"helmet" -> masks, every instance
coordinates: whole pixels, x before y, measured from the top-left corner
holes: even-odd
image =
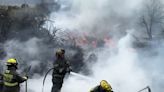
[[[108,92],[112,92],[112,88],[110,84],[105,80],[103,80],[100,82],[100,86],[105,90]]]
[[[7,66],[12,65],[17,65],[18,64],[16,59],[15,58],[11,58],[7,60]]]
[[[60,48],[60,50],[59,48],[56,52],[56,55],[60,55],[65,54],[65,50]]]

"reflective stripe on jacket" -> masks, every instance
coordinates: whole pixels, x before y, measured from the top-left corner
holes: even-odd
[[[18,82],[15,82],[14,79],[14,75],[8,70],[7,69],[3,75],[4,85],[6,86],[13,87],[18,85]]]
[[[4,81],[4,85],[9,87],[13,87],[18,85],[18,82],[13,83],[5,82]]]

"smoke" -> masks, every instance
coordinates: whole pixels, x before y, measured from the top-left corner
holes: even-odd
[[[59,28],[63,31],[71,32],[80,35],[87,31],[89,37],[93,37],[98,39],[102,39],[106,36],[110,36],[115,43],[115,47],[113,48],[103,47],[99,48],[95,48],[93,52],[95,52],[97,56],[98,60],[89,65],[87,65],[92,73],[86,77],[93,79],[91,80],[86,79],[78,76],[71,75],[65,79],[62,89],[62,92],[83,92],[88,91],[95,86],[99,84],[100,81],[104,79],[108,81],[112,86],[113,90],[117,92],[136,92],[141,89],[148,85],[152,88],[153,92],[162,92],[164,86],[163,81],[164,83],[164,73],[162,65],[163,65],[163,40],[157,42],[153,41],[149,42],[148,47],[138,48],[134,48],[133,44],[136,40],[133,35],[133,31],[138,32],[133,26],[137,18],[136,12],[140,10],[142,0],[88,0],[59,0],[61,7],[59,11],[52,14],[50,19],[55,20],[54,25]],[[54,48],[50,48],[47,45],[40,43],[40,39],[33,38],[25,42],[21,42],[13,40],[5,43],[5,50],[7,51],[7,55],[6,59],[12,57],[21,58],[20,61],[26,61],[22,63],[29,65],[33,65],[34,69],[31,70],[34,74],[44,70],[47,70],[48,66],[46,60],[42,57],[46,54],[46,59],[50,59],[47,61],[52,61],[53,53]],[[43,76],[35,75],[29,81],[29,88],[30,92],[39,92],[41,91]],[[52,86],[51,79],[51,74],[47,78],[44,92],[50,92]],[[86,53],[86,57],[90,53],[87,48],[83,48]],[[77,73],[79,73],[83,75],[82,71]],[[44,65],[40,64],[44,62]],[[45,68],[39,68],[41,67],[47,67]],[[24,88],[21,89],[24,90]]]
[[[25,3],[33,5],[38,4],[40,4],[42,0],[1,0],[0,3],[0,5],[21,5]]]
[[[113,86],[114,90],[120,92],[118,91],[125,92],[135,92],[139,89],[145,86],[150,84],[150,81],[147,76],[144,70],[142,70],[138,64],[138,53],[136,53],[135,49],[131,48],[131,43],[133,38],[128,34],[127,36],[123,38],[119,41],[117,46],[118,48],[118,52],[116,55],[108,56],[108,54],[104,55],[107,57],[110,57],[105,60],[106,61],[101,61],[94,66],[93,69],[94,70],[96,70],[94,74],[96,78],[100,80],[105,79],[109,81]],[[99,58],[103,60],[104,54],[103,57],[101,56],[103,58]],[[98,84],[98,81],[97,82]]]
[[[91,66],[90,68],[93,73],[93,74],[86,77],[86,78],[82,76],[83,77],[72,75],[65,79],[62,89],[62,92],[67,92],[65,91],[73,92],[77,92],[77,91],[81,92],[88,91],[95,86],[99,84],[100,81],[104,79],[108,81],[112,86],[114,91],[128,92],[136,92],[140,90],[142,88],[148,85],[150,85],[152,88],[152,81],[149,75],[147,75],[147,71],[141,68],[139,64],[138,54],[136,50],[130,47],[133,41],[133,38],[128,33],[128,35],[119,40],[117,47],[118,51],[118,52],[112,55],[108,55],[110,54],[108,53],[112,51],[108,49],[105,49],[101,51],[99,51],[98,57],[98,62]],[[51,78],[50,75],[47,79],[45,88],[44,92],[49,92],[51,88],[52,84],[51,83]],[[37,88],[33,88],[34,92],[39,92],[41,88],[41,83],[41,79],[37,79],[37,82],[35,79],[34,83],[36,83],[36,85],[40,85],[39,87]],[[32,82],[30,86],[30,88],[32,84],[33,86],[33,82]]]
[[[134,17],[135,12],[133,11],[137,11],[140,6],[141,0],[135,1],[137,0],[123,0],[125,1],[118,0],[112,1],[114,0],[95,0],[97,1],[91,0],[82,0],[84,1],[78,0],[69,0],[71,1],[66,1],[60,5],[62,6],[65,7],[60,9],[62,10],[57,13],[52,14],[52,19],[56,18],[55,19],[56,21],[55,25],[60,28],[64,30],[69,30],[79,32],[82,34],[82,33],[87,32],[92,36],[99,38],[101,38],[105,35],[111,35],[115,34],[119,31],[121,31],[119,27],[124,28],[123,30],[127,27],[132,24],[135,18]],[[118,35],[121,33],[119,32],[120,33],[116,35]],[[133,18],[130,17],[134,16],[133,17]],[[120,27],[123,26],[125,27]],[[62,1],[64,0],[60,0]],[[110,30],[110,34],[109,32]]]
[[[99,84],[100,80],[105,79],[110,82],[114,90],[114,91],[129,92],[135,92],[147,85],[151,87],[153,92],[162,92],[163,88],[161,81],[163,81],[163,71],[162,64],[163,57],[160,55],[164,55],[161,53],[163,46],[161,41],[157,42],[152,40],[148,47],[138,48],[134,48],[133,43],[136,42],[136,38],[133,36],[134,32],[138,32],[141,28],[136,28],[138,29],[133,28],[135,24],[138,17],[138,13],[143,5],[141,0],[123,0],[125,1],[117,0],[89,0],[91,1],[85,0],[73,0],[62,3],[64,7],[59,12],[52,14],[52,16],[56,21],[55,25],[63,30],[68,31],[72,31],[81,34],[86,31],[90,37],[94,37],[100,39],[107,35],[111,36],[116,44],[116,46],[114,49],[108,48],[98,48],[97,55],[98,53],[98,61],[92,65],[89,66],[93,74],[88,76],[93,78],[94,82],[87,81],[84,79],[80,79],[75,76],[69,77],[65,82],[63,86],[62,92],[69,91],[73,92],[78,91],[85,92],[83,91],[88,91],[93,87]],[[133,29],[135,30],[128,30]]]
[[[3,61],[5,61],[9,58],[16,58],[18,60],[19,66],[18,66],[20,70],[22,70],[21,72],[25,72],[26,71],[22,71],[29,67],[32,66],[32,70],[30,70],[30,74],[32,74],[32,75],[36,73],[42,74],[43,72],[44,71],[50,67],[52,66],[50,64],[52,63],[53,59],[54,48],[49,47],[49,45],[44,44],[42,40],[37,38],[31,38],[30,40],[23,42],[21,42],[17,40],[12,40],[8,41],[4,44],[4,48],[7,53],[7,55]],[[40,68],[41,66],[45,66],[45,68]]]
[[[112,86],[114,91],[128,92],[134,92],[141,88],[150,83],[149,79],[147,79],[147,76],[143,70],[141,69],[140,68],[137,63],[137,53],[134,51],[132,51],[128,48],[132,48],[130,46],[131,40],[130,42],[131,38],[130,35],[127,35],[127,36],[121,39],[118,44],[118,53],[110,56],[108,52],[112,51],[107,49],[104,50],[99,52],[99,58],[98,62],[93,65],[92,69],[93,75],[89,76],[94,80],[89,81],[84,79],[78,79],[78,77],[74,76],[75,77],[70,77],[64,84],[62,92],[69,91],[67,90],[74,92],[79,91],[81,92],[88,91],[95,86],[99,84],[99,82],[103,79],[107,80]],[[72,88],[73,86],[73,90]]]
[[[20,5],[24,4],[35,5],[39,4],[43,2],[48,3],[53,3],[54,1],[58,1],[56,0],[1,0],[0,3],[0,5]]]

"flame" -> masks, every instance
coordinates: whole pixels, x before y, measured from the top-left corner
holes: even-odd
[[[116,47],[115,42],[111,39],[113,38],[107,37],[104,38],[104,43],[106,44],[103,44],[107,47],[113,48]]]

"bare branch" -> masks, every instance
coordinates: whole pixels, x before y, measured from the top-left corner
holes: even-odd
[[[143,8],[144,11],[142,16],[141,19],[141,24],[144,25],[142,26],[146,28],[147,36],[148,34],[149,39],[152,39],[153,31],[152,33],[153,29],[153,26],[156,25],[160,25],[164,23],[164,8],[162,4],[159,0],[149,0],[149,2],[146,2],[144,7]]]

